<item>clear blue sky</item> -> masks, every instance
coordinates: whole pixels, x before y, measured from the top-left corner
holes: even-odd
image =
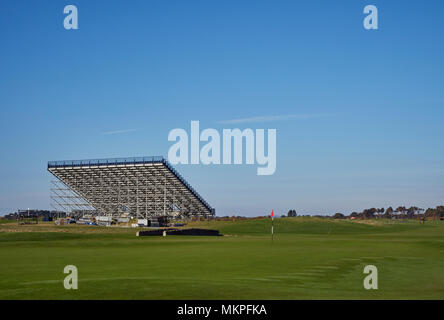
[[[409,206],[433,207],[444,202],[444,1],[364,0],[320,1],[226,1],[153,1],[33,1],[3,0],[0,5],[0,214],[23,208],[49,208],[49,178],[46,168],[47,160],[78,159],[151,155],[166,155],[172,143],[167,140],[168,132],[175,127],[189,130],[190,120],[199,120],[202,128],[277,128],[277,170],[273,176],[256,176],[256,166],[202,166],[180,165],[176,167],[217,211],[219,215],[265,215],[273,208],[278,215],[294,208],[300,213],[321,214],[358,211],[368,207]],[[363,7],[372,3],[379,8],[379,31],[368,31],[363,28]],[[63,6],[75,4],[79,11],[79,30],[66,31],[63,27]],[[281,115],[279,120],[228,125],[219,122],[227,120]]]

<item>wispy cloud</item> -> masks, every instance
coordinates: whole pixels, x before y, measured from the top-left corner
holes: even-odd
[[[250,123],[264,122],[281,121],[294,119],[298,120],[302,120],[316,118],[326,117],[331,116],[331,114],[323,113],[317,113],[315,114],[297,114],[283,115],[265,116],[261,116],[246,118],[242,118],[227,120],[219,121],[219,123],[224,124],[229,124]]]
[[[121,129],[123,130],[107,131],[103,132],[100,134],[107,135],[111,135],[127,133],[137,131],[137,129]]]

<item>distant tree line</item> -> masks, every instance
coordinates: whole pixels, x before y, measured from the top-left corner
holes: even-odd
[[[395,209],[391,207],[386,209],[382,208],[372,208],[366,209],[359,213],[357,212],[352,212],[347,216],[341,213],[336,213],[330,217],[337,219],[373,219],[377,218],[396,219],[419,219],[423,218],[429,220],[437,220],[444,219],[444,206],[437,206],[435,209],[429,208],[426,210],[413,206],[407,208],[404,206],[400,206]]]
[[[296,217],[297,215],[296,210],[292,209],[293,210],[289,210],[287,216],[290,217]]]

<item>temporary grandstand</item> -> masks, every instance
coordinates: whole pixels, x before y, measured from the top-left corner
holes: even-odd
[[[56,179],[51,182],[51,205],[56,209],[61,209],[68,212],[88,212],[101,216],[118,217],[127,216],[142,219],[147,219],[157,217],[185,217],[200,216],[206,217],[215,215],[215,211],[172,166],[166,159],[160,156],[146,157],[122,158],[64,161],[48,161],[48,170]]]

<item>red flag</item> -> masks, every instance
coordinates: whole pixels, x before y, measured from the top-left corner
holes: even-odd
[[[274,217],[274,211],[272,209],[271,217]]]

